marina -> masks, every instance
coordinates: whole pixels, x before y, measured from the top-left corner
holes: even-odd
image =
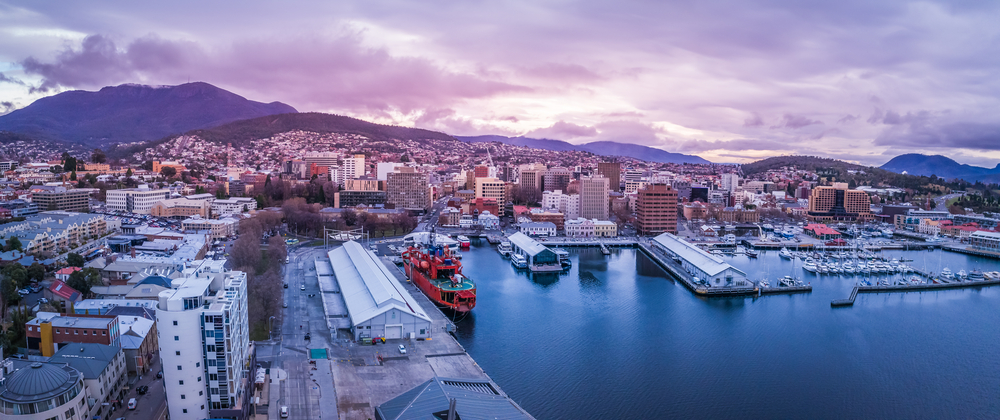
[[[640,247],[611,247],[611,254],[605,257],[599,247],[563,246],[573,265],[561,274],[541,278],[514,267],[484,240],[466,252],[466,271],[480,282],[477,309],[455,326],[457,339],[505,391],[518,396],[518,403],[538,418],[652,418],[675,417],[824,418],[833,413],[846,417],[976,417],[984,413],[1000,414],[991,393],[1000,386],[1000,377],[979,373],[1000,371],[991,343],[1000,342],[1000,325],[991,315],[1000,303],[1000,287],[928,288],[919,293],[859,291],[853,310],[831,310],[830,301],[850,296],[864,276],[813,275],[801,268],[802,261],[779,258],[776,251],[761,251],[755,260],[738,252],[719,257],[755,280],[768,279],[770,288],[758,288],[761,295],[780,287],[777,281],[787,275],[813,287],[809,292],[788,293],[757,299],[755,293],[710,296],[696,293]],[[881,259],[912,260],[913,274],[939,272],[941,268],[994,271],[1000,267],[997,261],[938,250],[930,251],[883,251]],[[737,396],[717,394],[719,388],[742,390]],[[946,358],[922,358],[926,352],[949,354]],[[878,279],[904,278],[904,274],[871,276]],[[604,384],[601,388],[576,386],[596,381]],[[697,378],[722,378],[709,384]],[[928,374],[942,380],[927,382]],[[626,399],[614,397],[619,393],[631,395]],[[828,395],[819,401],[810,395]],[[896,386],[875,386],[888,381]],[[906,367],[892,361],[907,360]],[[968,319],[983,319],[970,325]],[[836,401],[854,401],[846,406]]]

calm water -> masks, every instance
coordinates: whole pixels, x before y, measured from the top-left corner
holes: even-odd
[[[477,309],[458,325],[458,339],[498,384],[527,410],[540,419],[771,418],[1000,418],[1000,287],[919,293],[861,294],[852,308],[830,308],[830,300],[848,297],[855,277],[815,277],[770,251],[756,261],[740,257],[725,258],[754,278],[794,275],[814,285],[813,293],[752,298],[703,299],[695,296],[637,250],[625,249],[604,257],[597,249],[570,249],[574,268],[566,275],[533,278],[517,272],[484,241],[465,254],[465,273],[478,281]],[[1000,270],[998,261],[936,251],[885,253],[913,260],[912,265],[939,271],[941,263],[953,269]]]

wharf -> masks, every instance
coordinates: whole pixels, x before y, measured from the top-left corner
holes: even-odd
[[[646,243],[640,242],[638,244],[639,249],[678,279],[690,290],[698,295],[715,297],[720,296],[751,296],[759,293],[755,287],[740,287],[710,288],[694,283],[693,278],[688,272],[668,258],[657,252],[649,248]]]
[[[451,334],[456,328],[452,319],[438,308],[413,284],[408,281],[400,270],[387,258],[382,258],[382,262],[418,303],[432,320],[432,337],[424,340],[395,339],[374,345],[358,343],[350,339],[341,339],[331,350],[331,361],[338,413],[323,413],[323,419],[332,416],[342,419],[366,419],[375,418],[374,408],[398,396],[435,376],[462,379],[492,380],[472,358]],[[407,354],[400,354],[397,347],[402,344],[407,348]]]
[[[784,287],[780,286],[772,287],[759,287],[759,295],[770,294],[785,294],[804,293],[808,293],[812,291],[812,285],[804,285],[802,286],[798,286]]]
[[[966,247],[946,246],[942,246],[944,250],[961,253],[997,259],[1000,259],[1000,252],[994,252]]]
[[[565,238],[543,238],[539,242],[546,246],[567,247],[637,247],[638,241],[628,239],[624,240],[620,239],[611,239],[605,238],[601,240],[591,239]]]
[[[831,301],[831,306],[853,306],[856,296],[860,293],[904,292],[916,292],[946,289],[954,289],[984,287],[1000,285],[1000,280],[986,280],[982,281],[958,281],[939,283],[913,284],[900,284],[884,286],[855,286],[850,297],[846,299],[840,299]],[[939,281],[944,281],[940,278]]]

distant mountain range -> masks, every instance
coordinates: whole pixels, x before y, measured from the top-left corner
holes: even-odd
[[[993,168],[978,167],[959,163],[947,157],[939,155],[906,154],[897,156],[880,167],[891,172],[928,176],[935,175],[940,178],[949,179],[961,179],[971,182],[980,181],[988,183],[995,183],[1000,182],[1000,164]]]
[[[0,131],[7,131],[39,139],[81,144],[98,147],[114,143],[125,143],[154,140],[196,129],[214,127],[234,121],[278,114],[297,113],[293,107],[279,102],[263,103],[250,100],[202,81],[174,86],[155,87],[131,84],[103,88],[99,91],[68,91],[40,99],[25,107],[0,117]]]
[[[685,163],[706,164],[711,162],[697,156],[669,152],[659,149],[646,146],[608,141],[601,141],[575,145],[564,141],[547,139],[537,139],[525,137],[510,137],[495,135],[484,135],[482,136],[456,136],[459,140],[472,143],[491,142],[499,142],[510,145],[535,148],[554,151],[584,151],[603,156],[621,156],[630,157],[647,161],[665,163]]]

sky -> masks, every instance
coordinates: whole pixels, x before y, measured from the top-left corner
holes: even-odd
[[[902,153],[942,154],[963,163],[994,167],[1000,158],[1000,2],[976,1],[934,2],[849,0],[806,2],[789,0],[659,1],[372,1],[244,1],[236,3],[210,0],[158,2],[0,0],[0,114],[19,109],[42,97],[74,89],[92,90],[125,83],[171,85],[202,80],[256,101],[286,103],[301,111],[331,112],[378,122],[433,129],[456,135],[491,134],[559,139],[576,144],[604,140],[640,144],[703,157],[713,162],[744,163],[775,155],[806,154],[878,166]]]

